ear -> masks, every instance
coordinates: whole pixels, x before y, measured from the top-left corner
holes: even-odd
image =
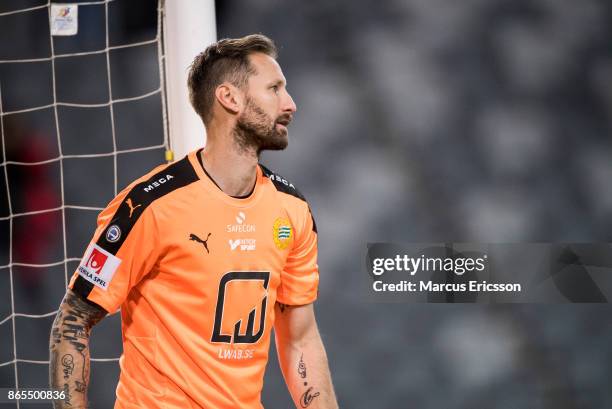
[[[232,113],[237,114],[242,110],[243,106],[243,101],[242,94],[239,89],[230,83],[224,82],[217,87],[215,91],[215,96],[217,100],[224,108]]]

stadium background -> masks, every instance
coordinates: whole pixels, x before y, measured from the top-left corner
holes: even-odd
[[[612,52],[612,5],[604,0],[464,0],[328,1],[286,2],[270,0],[247,2],[217,1],[218,38],[261,32],[275,39],[280,48],[280,61],[298,107],[287,152],[264,155],[263,162],[297,184],[309,200],[319,226],[321,287],[316,309],[342,408],[499,409],[588,409],[612,407],[612,329],[608,305],[420,305],[367,303],[359,293],[366,241],[427,241],[609,241],[612,228]],[[6,161],[40,161],[58,156],[54,119],[45,111],[3,117]],[[61,217],[57,212],[13,220],[13,260],[43,263],[63,258]],[[65,197],[74,204],[103,206],[113,196],[112,157],[64,159]],[[117,149],[131,149],[163,143],[161,109],[159,95],[115,107]],[[65,279],[62,264],[49,269],[13,267],[15,311],[38,314],[56,309]],[[58,163],[36,166],[7,166],[14,211],[56,207],[59,189]],[[111,66],[114,98],[142,95],[159,86],[155,44],[115,53]],[[61,130],[64,153],[109,152],[108,108],[97,110],[60,109],[61,122],[72,124]],[[43,104],[48,97],[47,66],[0,64],[3,111]],[[0,59],[45,56],[48,39],[45,10],[41,17],[0,18]],[[78,59],[60,67],[57,81],[64,81],[63,96],[75,102],[107,99],[104,64],[101,56]],[[156,24],[155,1],[130,2],[118,0],[112,5],[111,44],[154,39]],[[48,333],[53,317],[37,319],[16,318],[17,358],[46,360]],[[116,363],[94,362],[90,393],[93,408],[111,408],[117,376]],[[164,159],[162,148],[119,155],[117,164],[119,188]],[[80,254],[93,230],[95,213],[71,209],[66,211],[69,256]],[[121,351],[118,316],[105,319],[93,332],[93,357],[117,357]],[[285,408],[291,405],[272,352],[263,397],[268,408]],[[42,386],[47,382],[45,365],[18,363],[20,386]],[[96,48],[104,34],[102,25],[81,25],[79,39],[64,46]],[[0,324],[0,363],[13,360],[12,323]],[[5,267],[0,274],[0,320],[11,313],[9,272]],[[8,265],[9,222],[0,219],[1,265]],[[0,366],[0,387],[14,385],[14,365]],[[41,2],[3,1],[1,12]],[[79,18],[100,18],[94,8],[82,7]]]

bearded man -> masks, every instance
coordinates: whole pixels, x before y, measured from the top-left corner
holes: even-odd
[[[288,127],[297,108],[288,92],[273,41],[260,34],[236,39],[223,39],[213,44],[195,58],[190,69],[188,82],[191,104],[206,126],[207,146],[171,164],[162,165],[130,184],[99,214],[97,230],[69,284],[52,329],[50,343],[50,387],[66,392],[64,398],[53,403],[56,408],[86,407],[90,365],[89,342],[91,328],[105,316],[121,308],[123,348],[115,408],[262,408],[261,393],[272,328],[275,332],[279,363],[296,408],[337,408],[326,355],[316,324],[313,305],[318,293],[317,229],[307,201],[292,183],[258,163],[262,150],[283,150],[288,144]]]

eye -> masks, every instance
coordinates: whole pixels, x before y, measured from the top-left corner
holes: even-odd
[[[277,85],[272,86],[271,88],[275,94],[278,94],[279,90],[279,86]]]

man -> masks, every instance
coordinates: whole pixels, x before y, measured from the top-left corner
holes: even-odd
[[[312,305],[317,295],[318,278],[316,226],[305,199],[291,183],[257,163],[262,149],[283,150],[287,145],[287,128],[296,109],[277,61],[275,43],[261,34],[237,39],[227,39],[216,42],[195,58],[190,70],[188,83],[192,105],[204,122],[207,132],[207,147],[171,164],[161,166],[126,187],[99,216],[97,231],[73,277],[53,325],[50,342],[51,363],[50,368],[51,387],[66,391],[65,399],[55,402],[55,408],[85,407],[89,376],[89,330],[103,317],[121,307],[124,352],[120,360],[121,371],[115,408],[261,408],[260,398],[272,327],[275,331],[279,362],[292,398],[298,408],[337,408],[325,352],[318,332]]]

